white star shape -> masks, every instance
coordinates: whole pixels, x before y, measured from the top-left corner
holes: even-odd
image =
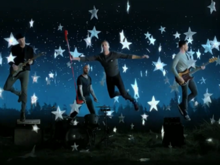
[[[17,56],[13,56],[11,52],[10,54],[7,58],[6,56],[8,63],[13,62],[14,64],[14,60],[16,57]]]
[[[49,74],[49,78],[54,78],[54,74],[52,72],[50,73]]]
[[[215,36],[213,41],[210,41],[211,46],[212,44],[212,50],[214,48],[218,50],[219,51],[220,42],[218,42],[216,36]]]
[[[120,43],[124,41],[125,37],[124,35],[124,31],[123,30],[119,33],[120,37]]]
[[[196,67],[195,64],[197,60],[191,59],[191,57],[188,61],[188,68],[192,68],[191,67],[195,68]]]
[[[70,52],[71,56],[75,58],[80,56],[81,55],[83,54],[81,52],[80,54],[75,46],[74,52]]]
[[[95,8],[95,5],[92,10],[89,10],[90,14],[91,12],[91,16],[90,20],[92,20],[94,18],[98,19],[97,13],[98,11],[99,10]]]
[[[176,38],[174,39],[179,38],[180,38],[180,35],[177,31],[173,36]]]
[[[128,69],[126,65],[125,65],[121,68],[123,68],[123,73],[126,73],[127,69]]]
[[[191,59],[194,59],[193,56],[195,54],[194,50],[193,52],[191,48],[190,51],[187,53],[189,54]]]
[[[62,31],[63,27],[61,24],[58,26],[58,31]]]
[[[134,128],[134,124],[132,122],[131,127],[132,130]]]
[[[73,104],[70,104],[71,108],[71,110],[70,114],[75,111],[78,113],[79,113],[79,109],[82,105],[81,104],[77,104],[75,99]]]
[[[153,62],[153,64],[155,67],[154,71],[159,70],[161,70],[163,72],[164,69],[162,68],[167,65],[168,64],[166,64],[162,62],[161,61],[160,57],[159,57],[157,62]]]
[[[32,97],[31,95],[31,104],[35,104],[36,105],[38,98],[35,94],[35,92]]]
[[[161,26],[159,30],[161,31],[161,34],[163,34],[163,32],[166,32],[165,29],[166,28]]]
[[[63,52],[66,51],[62,49],[60,45],[59,48],[60,49],[55,49],[55,55],[54,53],[55,58],[54,56],[55,59],[58,55],[61,55],[63,58]]]
[[[192,38],[188,38],[187,41],[188,44],[192,44],[193,39]]]
[[[144,34],[146,38],[145,39],[147,39],[147,38],[150,39],[151,34],[148,32]]]
[[[210,14],[212,14],[214,10],[215,11],[216,11],[215,2],[212,0],[211,0],[211,4],[207,7],[210,9]]]
[[[196,53],[197,55],[197,59],[200,59],[201,53],[199,49],[198,50]]]
[[[92,30],[88,30],[89,33],[91,33],[90,38],[95,37],[98,39],[99,39],[98,36],[98,34],[102,31],[97,31],[95,25]]]
[[[92,45],[91,41],[91,37],[88,35],[86,36],[88,37],[83,40],[86,42],[86,47],[91,47]]]
[[[171,90],[172,93],[174,91],[179,92],[178,86],[179,87],[178,83],[174,80],[173,85],[170,86]]]
[[[148,103],[150,106],[150,111],[149,109],[150,113],[153,109],[157,111],[158,111],[157,106],[157,104],[161,101],[155,100],[155,97],[153,96],[151,101],[148,102]]]
[[[2,57],[2,54],[0,52],[0,65],[2,65],[2,59],[3,61]]]
[[[30,23],[29,21],[30,27],[30,28],[33,27],[34,21],[31,19]]]
[[[5,39],[8,43],[8,49],[11,45],[12,46],[19,44],[17,40],[15,38],[12,33],[11,33],[9,38],[4,38],[4,41]]]
[[[32,131],[36,132],[37,134],[38,132],[39,128],[40,129],[36,124],[32,126]]]
[[[152,45],[156,44],[155,43],[156,39],[152,38],[154,37],[152,35],[149,39],[150,42],[149,45],[153,44]]]
[[[33,83],[37,83],[39,77],[40,79],[40,76],[37,76],[36,73],[36,71],[33,77],[32,75]]]
[[[76,143],[73,144],[75,145],[70,146],[72,147],[72,151],[76,150],[77,151],[78,150],[78,146],[80,145],[76,145]]]
[[[139,91],[136,79],[135,78],[135,83],[130,85],[132,86],[132,87],[134,91],[134,98],[137,99],[139,98]]]
[[[2,96],[2,94],[4,90],[1,88],[0,89],[0,98],[4,98]]]
[[[63,115],[62,117],[63,113],[65,113],[65,109],[64,111],[61,111],[59,106],[58,106],[56,111],[52,111],[51,113],[55,115],[55,120],[59,119],[63,119]]]
[[[120,43],[123,45],[122,49],[128,48],[126,49],[130,50],[129,45],[133,43],[127,41],[126,37],[123,42]]]
[[[118,102],[119,104],[119,99],[118,101],[119,97],[120,96],[115,96],[114,99],[114,103]]]
[[[142,116],[141,114],[142,120],[147,120],[148,115],[145,114],[145,112]]]
[[[184,34],[185,36],[186,34],[186,36],[185,40],[189,38],[191,38],[191,40],[194,34],[195,36],[196,32],[192,32],[190,26],[187,33],[186,31]]]
[[[202,46],[205,50],[205,53],[209,53],[208,52],[212,54],[213,54],[212,49],[212,47],[209,40],[207,40],[207,43],[202,45]]]
[[[126,9],[127,13],[129,13],[130,5],[128,0],[127,2],[127,11]]]

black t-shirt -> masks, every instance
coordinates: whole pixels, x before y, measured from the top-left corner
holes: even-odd
[[[91,92],[90,91],[90,86],[92,83],[91,77],[89,75],[88,78],[86,78],[82,75],[80,75],[77,80],[78,91],[77,89],[78,93],[78,97],[81,98],[81,95],[79,89],[79,85],[82,85],[83,96],[86,97],[84,96],[89,96]]]
[[[19,65],[19,64],[24,62],[34,57],[34,53],[33,48],[28,45],[24,45],[26,46],[23,48],[21,48],[19,44],[18,45],[12,46],[11,51],[11,52],[13,56],[16,56],[16,59],[15,57],[14,62],[11,62],[8,64],[12,65],[14,63],[15,65]],[[28,63],[25,67],[24,65],[24,69],[26,70],[30,70],[30,66]]]

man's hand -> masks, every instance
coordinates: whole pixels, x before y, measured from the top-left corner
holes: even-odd
[[[14,64],[13,63],[12,67],[14,71],[17,71],[18,70],[18,66]]]
[[[142,58],[147,58],[148,60],[149,56],[147,55],[143,55]]]
[[[201,66],[201,69],[204,70],[205,68],[205,66]]]
[[[82,97],[82,99],[84,102],[85,104],[86,102],[86,101],[85,97]]]
[[[181,77],[178,78],[180,84],[184,84],[185,82],[183,78]]]
[[[33,60],[29,59],[28,62],[28,63],[30,66],[33,62]]]
[[[94,96],[94,101],[97,102],[98,102],[97,98],[95,97]]]

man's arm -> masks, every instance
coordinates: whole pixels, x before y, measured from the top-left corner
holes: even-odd
[[[171,69],[173,73],[175,76],[175,77],[180,78],[180,77],[177,71],[176,67],[179,61],[180,57],[179,55],[176,55],[173,61]]]
[[[71,60],[82,62],[87,62],[94,61],[98,60],[99,55],[95,55],[97,56],[83,57],[72,57],[71,55]]]
[[[117,58],[128,59],[142,59],[142,56],[132,55],[120,53],[115,53],[115,55]]]
[[[94,99],[95,97],[96,99],[96,96],[92,87],[92,85],[90,85],[90,91]]]
[[[83,88],[81,77],[82,76],[78,77],[77,81],[77,85],[79,88],[79,92],[82,98],[84,98],[83,94],[83,90],[82,86]]]

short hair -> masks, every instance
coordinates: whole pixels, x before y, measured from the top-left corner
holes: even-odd
[[[183,40],[179,41],[179,47],[180,49],[183,45],[187,44],[187,41],[186,40]]]
[[[20,33],[17,33],[15,36],[15,37],[17,40],[25,37],[24,34]]]

